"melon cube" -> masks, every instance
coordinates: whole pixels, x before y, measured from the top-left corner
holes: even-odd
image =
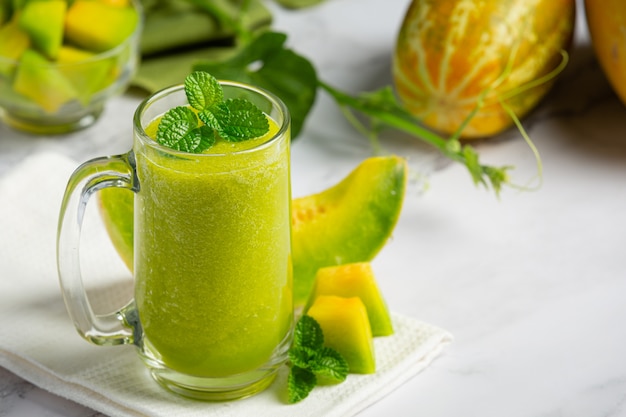
[[[27,33],[22,30],[19,26],[19,22],[17,19],[13,19],[0,28],[0,57],[10,59],[8,60],[0,60],[0,75],[11,76],[16,65],[10,61],[18,61],[24,51],[30,47],[30,39]]]
[[[334,349],[341,354],[348,363],[350,373],[374,374],[376,368],[374,352],[373,339],[366,309],[361,300],[357,297],[346,298],[335,296],[320,296],[315,301],[306,314],[312,317],[319,323],[324,335],[324,345]]]
[[[20,27],[29,34],[33,45],[42,53],[51,59],[56,59],[63,40],[64,23],[67,8],[67,4],[65,0],[33,0],[26,3],[20,16]]]
[[[114,82],[116,73],[115,58],[107,58],[97,57],[95,53],[64,45],[60,49],[58,58],[59,70],[71,83],[79,96],[79,100],[84,104],[87,105],[93,95],[107,87]]]
[[[387,336],[394,333],[392,322],[386,303],[378,286],[370,262],[365,262],[356,263],[320,268],[317,272],[313,289],[308,304],[312,304],[316,298],[322,295],[334,295],[342,297],[359,297],[366,308],[373,336]]]
[[[42,55],[31,49],[27,49],[22,55],[19,65],[16,72],[13,87],[15,91],[32,100],[47,112],[52,113],[56,112],[62,105],[77,97],[77,94],[70,82],[64,77],[58,69],[55,64],[51,63]]]
[[[139,22],[138,12],[132,7],[120,7],[98,1],[86,0],[75,0],[68,10],[65,25],[65,37],[73,44],[90,51],[101,52],[111,49],[123,43],[134,31]]]

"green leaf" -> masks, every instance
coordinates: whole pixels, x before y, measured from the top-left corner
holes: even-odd
[[[294,334],[294,340],[289,352],[289,356],[291,364],[291,369],[288,380],[288,395],[290,403],[298,402],[305,398],[318,383],[335,384],[345,380],[349,370],[347,362],[336,350],[323,346],[324,340],[323,332],[317,321],[311,316],[303,315],[296,324]]]
[[[322,381],[330,383],[338,383],[344,381],[347,377],[349,370],[349,366],[346,360],[335,350],[329,347],[325,347],[318,351],[314,361],[310,363],[310,370],[318,377],[318,381]]]
[[[316,376],[311,371],[296,366],[292,366],[288,378],[288,400],[290,404],[296,403],[306,398],[316,385],[317,381]]]
[[[190,126],[190,130],[196,127],[198,123],[198,119],[194,112],[185,106],[177,106],[169,110],[164,114],[159,123],[159,128],[157,132],[157,140],[160,134],[166,134],[170,129],[170,125],[175,122],[182,121],[186,122]]]
[[[227,79],[251,84],[270,91],[283,100],[290,112],[292,123],[292,138],[296,138],[302,129],[307,116],[314,103],[317,90],[317,74],[312,64],[305,58],[285,47],[286,35],[278,32],[263,32],[241,48],[235,55],[224,61],[210,60],[198,61],[194,66],[194,70],[203,70],[208,72],[219,79]]]
[[[294,347],[306,347],[317,351],[323,347],[324,339],[322,329],[315,319],[307,315],[303,315],[296,325],[294,333]]]
[[[237,142],[262,136],[269,131],[269,123],[264,113],[250,101],[242,99],[229,99],[217,107],[213,113],[220,126],[218,130],[219,135],[226,141]]]
[[[203,110],[214,106],[224,101],[222,88],[218,80],[207,72],[199,71],[195,71],[186,77],[184,82],[185,92],[190,105],[197,110]]]
[[[194,152],[201,142],[201,132],[195,130],[198,126],[198,120],[195,114],[189,108],[182,106],[178,106],[167,111],[162,118],[157,129],[156,139],[158,143],[176,150],[188,152]]]
[[[214,108],[213,110],[209,109],[205,109],[201,111],[198,114],[199,119],[209,127],[213,129],[218,130],[220,129],[220,123],[219,121],[213,112]]]
[[[214,129],[207,126],[201,126],[195,129],[200,135],[200,142],[194,151],[196,153],[201,153],[208,149],[214,145],[216,141],[215,133]]]
[[[298,367],[307,369],[311,367],[317,360],[318,355],[318,351],[309,347],[297,346],[293,346],[289,351],[289,359],[293,365]]]

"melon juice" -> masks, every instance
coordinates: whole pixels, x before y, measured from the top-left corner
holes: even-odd
[[[292,327],[293,315],[291,262],[289,147],[289,131],[281,133],[287,138],[276,140],[277,124],[270,117],[270,132],[263,137],[236,143],[218,142],[203,154],[192,154],[168,149],[147,140],[135,147],[136,173],[140,188],[135,197],[135,261],[135,298],[143,333],[144,350],[151,361],[158,361],[173,371],[197,378],[220,378],[252,372],[272,362],[280,349],[286,354]],[[147,136],[154,136],[158,119],[146,127]]]

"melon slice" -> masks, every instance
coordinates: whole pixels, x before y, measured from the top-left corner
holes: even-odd
[[[370,262],[363,262],[322,268],[317,272],[314,286],[307,306],[311,306],[319,296],[332,295],[343,297],[359,297],[366,308],[373,336],[387,336],[394,333],[393,327],[389,311],[377,283]]]
[[[26,3],[21,13],[19,21],[22,29],[29,34],[34,47],[40,52],[44,54],[51,59],[56,59],[62,43],[65,17],[66,16],[67,4],[65,0],[33,0]]]
[[[405,160],[398,156],[368,158],[337,185],[320,193],[294,200],[292,210],[294,240],[293,247],[294,271],[294,294],[296,305],[305,303],[312,289],[318,268],[349,263],[369,261],[382,249],[393,232],[401,211],[405,192],[407,169]]]
[[[294,300],[295,306],[304,306],[311,292],[316,273],[322,267],[371,260],[383,247],[391,235],[401,212],[405,192],[407,169],[406,160],[396,156],[367,158],[338,184],[315,195],[294,199],[292,203]],[[98,193],[101,211],[106,227],[113,244],[128,267],[132,270],[133,256],[133,193],[127,190],[109,188]]]
[[[334,349],[342,355],[349,365],[349,372],[366,374],[375,373],[376,369],[373,340],[366,308],[359,297],[319,296],[306,313],[317,321],[322,329],[324,336],[324,345]]]

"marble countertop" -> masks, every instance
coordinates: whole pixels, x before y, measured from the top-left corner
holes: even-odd
[[[423,181],[411,185],[394,237],[373,262],[390,309],[448,329],[456,339],[430,367],[361,414],[365,417],[385,415],[403,416],[558,417],[626,416],[626,326],[626,258],[626,107],[616,98],[595,61],[581,8],[570,64],[548,98],[523,122],[543,160],[543,185],[536,191],[505,190],[498,200],[491,191],[475,187],[463,166],[450,163],[422,144],[397,143],[389,148],[410,158],[413,169],[423,174]],[[390,82],[390,57],[398,27],[410,0],[329,0],[321,6],[298,13],[275,8],[275,28],[289,34],[289,44],[314,62],[322,79],[349,91],[370,90]],[[337,181],[370,151],[368,142],[351,129],[330,100],[321,95],[302,135],[293,145],[293,189],[296,196],[318,191]],[[34,138],[0,126],[0,175],[6,173],[27,155],[44,150],[59,151],[79,161],[99,155],[125,152],[131,144],[131,116],[141,97],[128,94],[113,100],[95,126],[70,135]],[[48,393],[0,367],[0,416],[88,417],[101,414]],[[520,184],[534,179],[537,171],[534,157],[516,130],[475,145],[484,161],[500,165],[514,165],[513,179]]]

